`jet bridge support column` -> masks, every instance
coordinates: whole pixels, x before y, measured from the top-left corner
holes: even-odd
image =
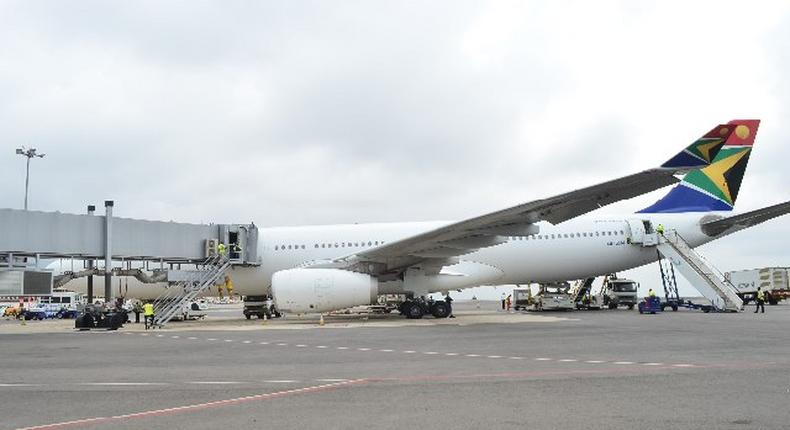
[[[94,294],[93,275],[89,275],[87,281],[87,302],[91,305],[94,301]],[[90,205],[87,207],[88,215],[93,215],[95,211],[95,205]],[[94,265],[94,260],[90,258],[87,262],[88,269],[93,269]]]
[[[104,290],[105,304],[109,305],[112,300],[112,219],[112,210],[115,203],[111,200],[106,200],[105,204],[106,211],[105,220],[105,279]]]

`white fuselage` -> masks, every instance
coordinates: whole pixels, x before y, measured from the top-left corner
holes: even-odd
[[[539,234],[531,237],[512,237],[507,243],[479,250],[459,257],[459,265],[445,267],[442,271],[464,273],[471,267],[484,267],[488,269],[477,276],[454,278],[450,288],[446,284],[427,285],[419,294],[486,285],[520,284],[578,279],[626,270],[656,261],[657,255],[655,247],[644,247],[631,241],[639,233],[632,230],[633,220],[650,220],[654,227],[661,223],[666,230],[676,230],[692,247],[714,240],[700,231],[700,219],[711,217],[712,213],[682,213],[678,214],[633,214],[626,216],[581,217],[555,226],[541,221]],[[235,292],[242,295],[262,295],[270,293],[272,275],[278,271],[308,265],[316,261],[328,260],[353,254],[442,226],[451,222],[415,222],[270,228],[259,229],[258,255],[262,257],[260,266],[231,268],[228,273],[232,278]],[[128,287],[126,297],[155,298],[164,288],[160,285],[145,285],[131,278],[123,281]],[[388,282],[379,287],[379,294],[403,292],[404,283]],[[86,281],[82,279],[67,284],[66,288],[84,292]],[[103,281],[100,277],[94,283],[96,292],[103,292]]]

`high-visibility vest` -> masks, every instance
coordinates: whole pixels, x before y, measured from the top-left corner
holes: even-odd
[[[655,291],[651,290],[649,292],[649,296],[651,297],[655,297],[656,295]]]
[[[764,301],[764,292],[762,290],[757,292],[757,300],[762,301]]]
[[[217,247],[217,250],[220,255],[224,255],[225,253],[226,248],[224,244],[220,243]]]
[[[145,303],[147,304],[143,305],[144,316],[153,316],[154,314],[154,308],[153,304],[149,303]]]

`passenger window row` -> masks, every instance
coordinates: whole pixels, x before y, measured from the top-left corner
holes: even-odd
[[[525,236],[517,236],[508,238],[511,240],[542,240],[576,238],[615,236],[620,235],[626,235],[622,229],[618,231],[602,231],[575,233],[568,233],[544,234]]]
[[[326,243],[314,244],[314,248],[347,248],[345,247],[353,248],[377,246],[386,242],[382,241],[369,241],[367,242],[350,242],[330,243]],[[306,249],[306,245],[275,245],[274,249],[275,251],[280,250],[280,251],[289,250],[302,250]]]

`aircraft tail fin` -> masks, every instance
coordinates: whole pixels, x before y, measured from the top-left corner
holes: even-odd
[[[733,209],[743,179],[760,120],[732,120],[728,124],[718,126],[693,144],[667,162],[661,167],[670,167],[684,163],[693,163],[695,159],[699,166],[687,174],[681,183],[674,188],[664,197],[652,205],[637,212],[642,213],[662,213],[728,211]],[[709,165],[702,162],[709,159]]]

